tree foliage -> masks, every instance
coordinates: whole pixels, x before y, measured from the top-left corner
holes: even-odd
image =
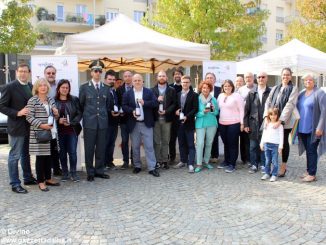
[[[22,0],[20,1],[6,1],[6,6],[3,10],[1,14],[0,21],[0,53],[16,53],[27,52],[33,49],[35,45],[37,37],[37,33],[34,31],[29,19],[33,16],[33,12],[31,8],[25,4],[28,0]]]
[[[297,5],[296,5],[299,16],[295,18],[293,22],[289,25],[287,37],[286,37],[285,41],[288,41],[294,38],[296,38],[304,42],[309,45],[326,52],[326,0],[297,0]]]
[[[159,0],[154,11],[153,16],[149,13],[145,16],[143,23],[148,26],[158,31],[174,37],[194,42],[206,44],[210,44],[212,59],[234,60],[240,54],[248,54],[259,49],[262,45],[259,39],[265,32],[263,21],[268,17],[268,12],[259,10],[253,1],[245,5],[236,0]]]

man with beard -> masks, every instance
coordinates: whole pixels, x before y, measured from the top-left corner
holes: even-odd
[[[108,122],[107,139],[106,150],[105,163],[106,167],[110,169],[115,170],[116,168],[115,164],[113,162],[114,158],[113,157],[115,145],[115,143],[118,133],[119,116],[120,114],[119,112],[120,108],[118,103],[118,99],[116,91],[115,84],[116,79],[115,72],[112,70],[108,70],[105,75],[104,82],[104,84],[108,86],[110,89],[110,93],[112,94],[114,107],[113,105],[113,111],[110,113],[108,113],[109,120]]]
[[[56,95],[56,89],[57,85],[56,80],[56,75],[57,71],[55,67],[51,65],[45,67],[44,71],[44,75],[45,79],[49,82],[50,86],[50,90],[49,91],[48,96],[54,99]],[[53,175],[60,176],[62,175],[62,171],[60,167],[59,157],[57,140],[53,139],[52,141],[51,139],[51,164],[53,171]]]
[[[154,128],[154,145],[156,160],[157,162],[156,165],[158,169],[161,166],[164,169],[168,169],[168,152],[169,148],[168,147],[170,136],[171,124],[174,118],[175,113],[176,101],[176,94],[174,88],[168,86],[167,81],[167,76],[165,71],[160,71],[157,76],[157,80],[158,82],[156,86],[152,88],[152,90],[159,104],[159,108],[157,108],[157,112],[155,112],[156,120]]]

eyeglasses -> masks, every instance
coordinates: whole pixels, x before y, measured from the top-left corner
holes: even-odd
[[[47,75],[55,75],[57,73],[53,72],[47,72]]]
[[[98,69],[94,69],[93,72],[98,73],[102,73],[102,70]]]
[[[258,79],[263,78],[263,79],[267,77],[265,76],[258,76]]]

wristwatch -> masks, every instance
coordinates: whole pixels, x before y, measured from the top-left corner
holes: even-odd
[[[285,123],[284,120],[283,122],[282,120],[281,123],[284,127]]]

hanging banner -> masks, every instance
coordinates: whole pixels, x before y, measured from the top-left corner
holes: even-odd
[[[65,56],[43,55],[36,55],[31,57],[31,66],[32,84],[39,78],[44,76],[44,71],[45,67],[50,66],[50,65],[55,67],[57,71],[56,74],[56,83],[62,79],[66,79],[70,81],[71,85],[71,94],[77,96],[79,91],[78,68],[78,63],[77,56]]]
[[[214,73],[216,77],[216,81],[215,86],[220,87],[221,87],[222,84],[224,80],[229,79],[233,81],[234,82],[236,78],[237,73],[236,72],[236,62],[228,61],[217,61],[212,60],[208,61],[203,61],[203,80],[205,79],[205,75],[209,72],[210,72]]]

